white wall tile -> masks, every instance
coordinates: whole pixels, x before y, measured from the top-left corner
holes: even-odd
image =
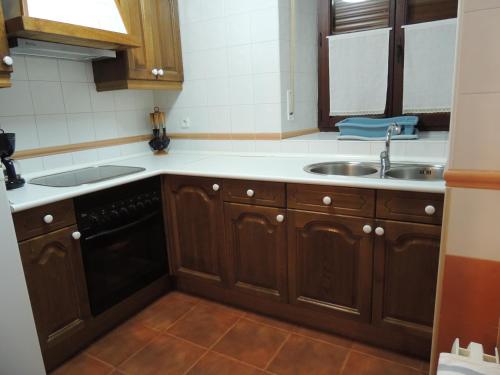
[[[250,14],[246,13],[247,14],[233,15],[226,19],[227,41],[227,46],[233,46],[237,45],[248,44],[251,42],[250,20]]]
[[[371,151],[371,147],[370,142],[356,141],[347,141],[341,140],[343,141],[338,141],[338,150],[339,154],[344,155],[370,155]]]
[[[16,151],[31,149],[39,147],[39,143],[35,121],[34,116],[15,116],[13,117],[0,117],[0,127],[6,132],[12,132],[16,134]]]
[[[228,106],[223,106],[221,107],[214,107],[208,108],[208,112],[209,132],[218,133],[231,133],[231,108]]]
[[[98,155],[99,160],[111,159],[120,157],[121,155],[121,151],[120,146],[112,146],[110,147],[100,148],[96,150]]]
[[[203,51],[202,59],[204,67],[204,75],[206,78],[223,77],[227,77],[228,73],[228,61],[227,52],[226,48],[220,48],[218,49],[214,49]]]
[[[43,160],[44,159],[40,157],[38,158],[34,158],[18,160],[15,161],[16,169],[17,173],[23,175],[25,174],[38,172],[44,169]]]
[[[121,137],[127,137],[146,134],[150,131],[149,119],[144,112],[138,111],[122,111],[116,113],[116,119],[118,127],[118,135]]]
[[[62,86],[64,99],[64,103],[67,113],[74,113],[91,112],[92,110],[90,95],[89,85],[86,83],[62,82]]]
[[[253,86],[253,81],[251,76],[235,76],[229,78],[229,85],[230,103],[234,105],[249,104],[253,104],[254,100],[253,95],[254,95]]]
[[[0,91],[0,116],[30,115],[34,113],[34,110],[28,81],[12,81],[12,88],[2,89]]]
[[[219,18],[225,16],[225,0],[201,0],[201,18],[206,19]]]
[[[242,140],[244,141],[232,141],[231,143],[232,147],[232,151],[237,152],[255,152],[255,148],[256,142],[254,141],[246,141]]]
[[[251,14],[250,28],[251,26],[251,39],[253,43],[264,42],[268,41],[279,40],[279,23],[278,8],[271,8],[266,10],[256,11]]]
[[[270,41],[272,42],[257,43],[252,45],[252,73],[280,73],[280,43],[277,41]]]
[[[309,142],[307,141],[293,140],[283,140],[281,143],[280,147],[280,151],[284,153],[302,153],[304,154],[309,152]]]
[[[267,153],[279,153],[280,151],[280,146],[281,142],[279,141],[256,141],[256,143],[255,148],[256,152]]]
[[[254,109],[253,105],[243,105],[239,106],[231,106],[231,127],[232,133],[255,133],[254,123],[255,125],[254,116]]]
[[[82,151],[74,152],[72,154],[73,161],[73,164],[85,164],[97,162],[99,160],[99,156],[96,150],[86,150]]]
[[[41,57],[29,56],[25,57],[28,76],[29,80],[54,81],[60,81],[59,69],[58,68],[58,63],[56,59]]]
[[[103,112],[99,113],[93,113],[93,121],[95,133],[96,140],[100,140],[111,139],[118,137],[118,129],[117,125],[115,112]]]
[[[66,115],[62,114],[56,115],[37,115],[35,119],[40,147],[47,147],[59,145],[69,144],[70,142],[67,125]]]
[[[245,45],[236,46],[228,48],[228,74],[232,76],[243,75],[250,75],[252,72],[252,56],[251,47],[250,43]]]
[[[229,105],[229,82],[228,78],[213,78],[211,79],[207,79],[206,83],[207,87],[207,102],[208,106],[221,105]]]
[[[96,140],[96,137],[94,128],[93,117],[91,113],[79,113],[77,114],[67,114],[67,123],[70,143],[79,143],[90,142]]]
[[[35,114],[58,114],[65,113],[65,107],[63,98],[63,94],[60,82],[34,81],[30,81],[29,83],[31,91],[31,95],[33,102],[34,110]]]
[[[269,73],[265,74],[258,74],[253,76],[254,92],[254,101],[256,104],[267,103],[280,103],[282,95],[281,94],[280,77],[280,73]]]
[[[92,112],[106,112],[115,110],[114,98],[113,91],[97,92],[95,88],[95,84],[89,84],[89,89],[91,102]]]
[[[258,133],[277,133],[281,132],[281,106],[278,102],[274,104],[257,104],[254,106],[255,116],[255,131]]]
[[[319,140],[317,141],[310,141],[309,144],[309,152],[313,154],[319,154],[334,155],[338,153],[338,145],[339,141],[333,140]]]
[[[88,79],[86,65],[90,63],[60,59],[58,62],[59,66],[59,70],[61,81],[70,82],[88,82]]]
[[[12,57],[14,61],[13,66],[13,72],[11,75],[11,80],[15,81],[18,80],[28,80],[27,70],[26,65],[25,57],[20,55],[13,55]]]
[[[72,165],[73,165],[73,158],[71,153],[67,153],[69,154],[60,154],[48,156],[46,156],[42,158],[44,169],[49,170],[47,169],[52,169],[68,167]]]

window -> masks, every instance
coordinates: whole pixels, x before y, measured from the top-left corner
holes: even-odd
[[[329,50],[326,36],[331,35],[389,27],[393,28],[389,43],[389,63],[387,101],[385,113],[383,117],[400,116],[403,111],[403,87],[405,43],[403,26],[412,24],[453,18],[457,16],[458,0],[363,0],[355,2],[343,0],[320,0],[319,27],[318,108],[318,126],[321,131],[337,131],[335,124],[346,117],[329,116],[330,99],[329,95]],[[441,113],[428,113],[416,114],[420,117],[419,130],[449,130],[450,113]]]

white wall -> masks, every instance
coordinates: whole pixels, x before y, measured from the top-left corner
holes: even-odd
[[[91,63],[77,62],[50,58],[14,56],[14,73],[12,77],[12,88],[0,89],[0,128],[16,133],[17,151],[22,150],[87,142],[147,134],[151,132],[148,115],[153,110],[154,100],[152,91],[126,90],[98,93],[95,88]],[[48,169],[86,162],[92,162],[104,157],[116,157],[121,155],[121,150],[126,148],[115,147],[97,151],[93,150],[49,156],[21,162],[23,173],[39,170]]]
[[[181,0],[179,4],[182,47],[185,76],[184,88],[181,93],[163,91],[155,93],[157,103],[168,112],[167,131],[175,133],[229,133],[233,134],[264,133],[279,133],[290,130],[315,127],[317,79],[316,73],[316,1],[299,1],[298,28],[299,39],[297,80],[298,100],[296,121],[289,124],[286,119],[286,91],[289,86],[290,56],[290,0]],[[182,127],[185,119],[189,119],[189,128]],[[315,63],[309,65],[310,59]]]
[[[23,271],[13,224],[4,184],[0,185],[0,273],[1,277],[0,288],[0,299],[2,303],[0,310],[0,374],[18,375],[39,375],[45,373],[35,326]]]

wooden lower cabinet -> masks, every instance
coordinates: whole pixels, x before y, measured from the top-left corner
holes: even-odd
[[[287,291],[287,264],[286,213],[285,209],[231,203],[225,203],[224,209],[225,217],[226,241],[228,260],[229,286],[243,293],[248,293],[258,296],[284,302],[288,300]]]
[[[86,323],[90,316],[84,272],[79,241],[72,239],[72,233],[77,231],[77,226],[72,226],[20,243],[20,252],[32,308],[40,343],[47,367],[51,367],[51,363],[64,354],[65,348],[74,335],[85,327]]]
[[[389,221],[379,221],[378,226],[384,228],[384,235],[376,238],[375,243],[374,266],[373,324],[382,326],[392,329],[397,329],[431,338],[433,322],[439,258],[441,227],[436,225],[419,224]]]
[[[371,316],[372,266],[373,246],[373,238],[371,234],[366,234],[362,231],[364,226],[373,224],[372,219],[361,218],[293,210],[288,210],[288,243],[289,293],[290,303],[316,310],[329,311],[338,315],[363,321],[369,321]]]
[[[227,261],[224,251],[224,231],[223,204],[220,191],[221,181],[217,179],[207,178],[176,176],[167,176],[164,180],[164,184],[166,199],[168,223],[168,230],[170,237],[170,264],[175,275],[179,277],[185,277],[208,281],[220,284],[227,284],[227,279],[225,262]]]

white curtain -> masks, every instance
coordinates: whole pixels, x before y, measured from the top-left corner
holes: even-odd
[[[330,116],[344,115],[383,114],[386,107],[388,75],[389,41],[391,27],[373,30],[329,36],[330,101]]]
[[[456,19],[449,19],[404,26],[405,34],[405,44],[403,106],[403,113],[419,113],[450,112],[452,99],[455,59],[457,24]]]

